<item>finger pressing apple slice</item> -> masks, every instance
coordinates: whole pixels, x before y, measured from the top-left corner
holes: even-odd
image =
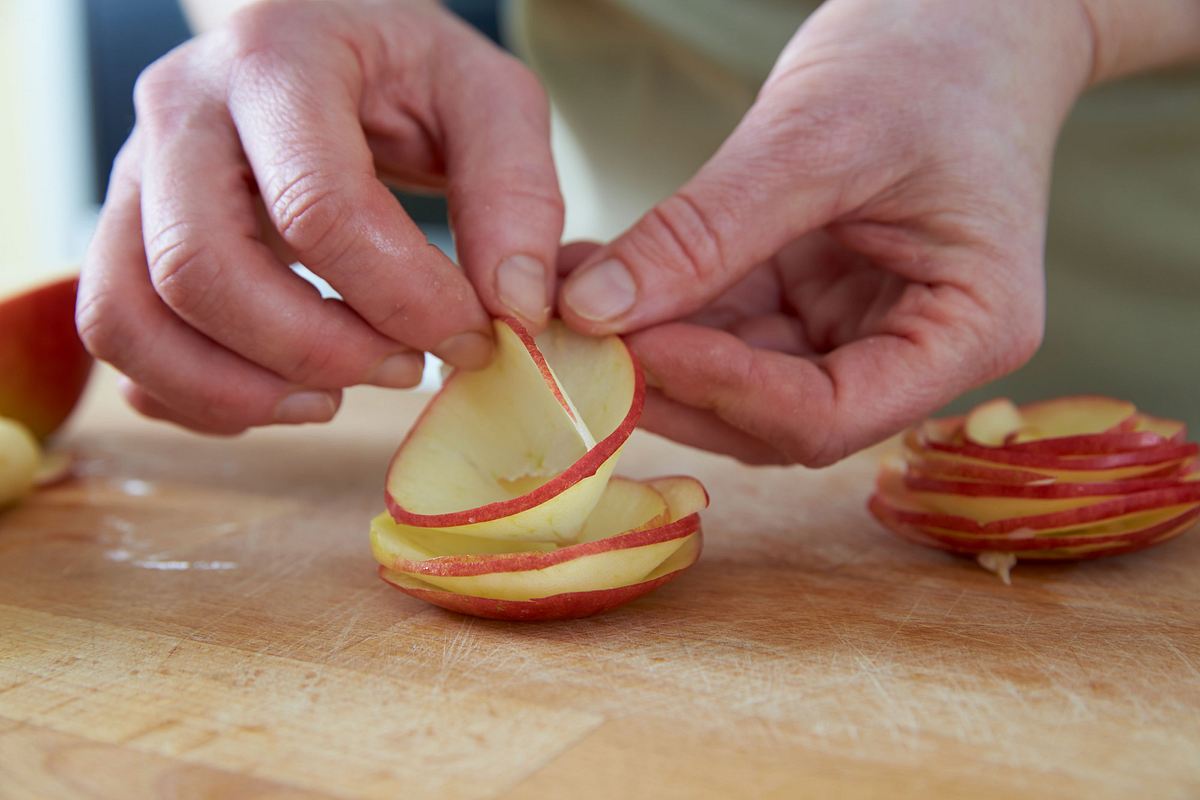
[[[704,488],[692,478],[674,477],[644,482],[613,478],[583,526],[578,543],[559,547],[524,542],[521,550],[500,553],[502,542],[398,524],[384,513],[372,524],[372,545],[384,579],[406,593],[451,610],[497,619],[566,619],[592,615],[632,600],[669,581],[698,558],[702,544],[698,512],[708,504]]]
[[[526,541],[570,542],[579,532],[606,487],[620,449],[638,422],[644,399],[644,381],[631,353],[618,337],[584,338],[555,321],[535,339],[515,320],[507,319],[495,323],[497,350],[492,364],[480,371],[454,373],[426,409],[394,457],[387,478],[387,504],[394,521],[411,526],[454,529],[464,535]]]
[[[904,435],[902,467],[884,466],[868,508],[885,527],[905,538],[958,553],[986,555],[989,564],[1011,567],[1012,557],[1044,559],[1089,558],[1128,552],[1162,542],[1187,530],[1200,516],[1200,474],[1196,466],[1197,445],[1186,442],[1183,423],[1144,415],[1128,402],[1096,397],[1070,397],[1019,407],[1004,399],[987,402],[961,418],[929,421]]]

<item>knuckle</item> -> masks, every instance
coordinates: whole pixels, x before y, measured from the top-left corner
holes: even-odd
[[[150,237],[146,249],[151,282],[165,303],[186,319],[203,317],[209,309],[211,298],[215,296],[213,289],[219,282],[221,268],[219,262],[211,256],[192,225],[181,222],[167,226]]]
[[[645,235],[639,241],[648,262],[677,273],[678,278],[703,285],[719,273],[725,261],[723,241],[725,237],[715,214],[704,205],[696,201],[685,191],[680,191],[649,211],[643,219],[640,227]]]
[[[297,252],[317,262],[326,261],[339,239],[339,232],[344,229],[351,219],[351,206],[337,189],[337,179],[318,170],[301,170],[285,180],[269,199],[268,206],[277,229],[284,241]]]
[[[187,59],[186,52],[186,44],[171,51],[146,67],[139,75],[134,84],[133,97],[135,112],[138,120],[144,122],[152,122],[170,114],[172,109],[180,105],[181,87],[188,83],[189,78],[185,63]]]
[[[785,451],[795,462],[814,469],[827,467],[839,462],[849,455],[849,450],[843,442],[831,435],[824,435],[815,441],[809,436],[802,436],[797,433],[791,439]]]
[[[548,219],[561,219],[565,210],[563,198],[553,180],[547,180],[546,172],[535,165],[512,165],[497,169],[487,176],[486,186],[466,181],[452,183],[448,190],[450,214],[457,223],[470,208],[493,216],[495,208],[518,209],[523,218]]]

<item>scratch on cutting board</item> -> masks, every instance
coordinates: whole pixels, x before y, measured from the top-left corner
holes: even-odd
[[[1165,647],[1182,662],[1184,666],[1190,673],[1194,679],[1200,679],[1200,672],[1195,665],[1175,644],[1167,635],[1160,635]]]

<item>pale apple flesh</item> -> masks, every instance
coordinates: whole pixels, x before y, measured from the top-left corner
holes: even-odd
[[[495,322],[497,350],[493,363],[483,371],[454,373],[422,415],[394,457],[387,479],[387,508],[397,522],[420,527],[453,528],[466,535],[526,541],[564,542],[573,540],[605,488],[623,444],[635,427],[644,399],[644,382],[635,361],[619,337],[595,339],[574,334],[557,321],[535,339],[512,319]]]
[[[1010,564],[1012,556],[1022,559],[1092,558],[1129,552],[1167,541],[1192,527],[1200,517],[1200,473],[1197,469],[1197,445],[1186,442],[1184,424],[1143,414],[1128,402],[1106,398],[1075,396],[1020,407],[1004,399],[986,402],[963,417],[929,421],[907,432],[901,440],[903,459],[884,464],[868,508],[884,527],[909,540],[961,554],[984,555],[983,561]]]

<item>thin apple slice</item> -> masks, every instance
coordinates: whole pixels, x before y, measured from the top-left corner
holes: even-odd
[[[483,574],[507,568],[523,568],[531,564],[546,566],[552,563],[540,558],[529,560],[525,554],[542,554],[557,551],[559,560],[569,550],[552,542],[515,540],[503,538],[486,538],[460,534],[454,529],[423,528],[397,523],[385,512],[372,521],[370,538],[374,557],[383,566],[404,571],[398,564],[412,565],[413,570],[459,576],[474,569]],[[651,485],[615,476],[609,483],[600,501],[585,522],[578,539],[581,543],[625,532],[666,525],[668,513],[667,502]],[[492,556],[509,556],[499,560]]]
[[[1015,435],[1028,425],[1020,410],[1016,405],[1006,398],[998,398],[979,405],[967,415],[963,427],[963,434],[966,440],[974,444],[987,447],[1001,447],[1011,436]]]
[[[1185,532],[1194,526],[1200,517],[1200,507],[1181,514],[1175,514],[1155,525],[1101,536],[1082,536],[1078,538],[1030,537],[959,537],[931,528],[908,524],[888,516],[881,508],[876,516],[882,524],[894,533],[913,542],[964,555],[974,555],[987,552],[1011,553],[1019,559],[1033,560],[1087,559],[1139,550],[1167,540]]]
[[[673,580],[698,560],[702,547],[702,541],[698,532],[685,540],[675,553],[640,582],[615,588],[568,593],[528,600],[505,600],[463,595],[438,589],[410,576],[380,568],[381,577],[396,588],[416,598],[451,611],[484,618],[512,621],[548,621],[584,618],[608,611],[645,595]]]
[[[1085,482],[1081,483],[1061,482],[1030,484],[1011,484],[976,481],[956,481],[914,475],[910,473],[903,476],[904,488],[919,498],[929,495],[947,495],[956,497],[990,499],[997,498],[1035,501],[1081,498],[1109,497],[1159,489],[1166,489],[1200,480],[1200,473],[1191,473],[1173,479],[1130,479],[1108,482]]]
[[[1089,471],[1162,464],[1171,461],[1193,457],[1200,453],[1200,448],[1196,444],[1172,442],[1136,450],[1076,456],[1031,452],[1010,448],[994,448],[956,442],[954,436],[938,426],[927,425],[919,429],[912,429],[903,436],[904,446],[914,452],[934,453],[947,457],[966,458],[1025,469]]]
[[[981,459],[943,451],[914,449],[906,444],[905,457],[913,471],[948,476],[961,475],[967,480],[973,475],[1008,474],[1008,478],[994,478],[996,482],[1012,482],[1035,483],[1040,481],[1030,476],[1036,475],[1043,479],[1071,482],[1099,482],[1124,480],[1170,473],[1190,463],[1194,457],[1193,446],[1171,444],[1165,460],[1152,460],[1146,463],[1115,467],[1087,468],[1086,464],[1081,467],[1069,460],[1044,456],[1024,459],[1025,463],[1014,465],[993,460]],[[1036,466],[1030,462],[1051,466]]]
[[[644,398],[644,381],[631,353],[617,336],[597,339],[574,334],[557,320],[535,339],[514,319],[496,321],[497,353],[491,365],[477,372],[456,372],[434,398],[398,450],[388,471],[386,501],[393,520],[410,526],[452,529],[463,535],[524,541],[568,542],[576,537],[604,491],[620,450],[639,419]]]
[[[41,462],[41,449],[32,432],[24,425],[16,420],[0,417],[0,509],[22,499],[33,490],[38,467]]]
[[[452,554],[415,561],[407,556],[435,551],[456,535],[442,532],[420,536],[420,529],[398,525],[382,514],[376,520],[372,536],[380,541],[375,550],[380,563],[394,572],[406,573],[445,590],[495,599],[524,600],[572,592],[614,588],[642,580],[677,549],[683,540],[698,530],[697,505],[667,507],[661,495],[651,486],[633,481],[613,479],[591,519],[600,521],[584,527],[583,542],[546,552],[474,553],[451,540]],[[661,517],[665,507],[666,521],[653,527],[645,527]]]
[[[1138,411],[1131,402],[1098,396],[1078,396],[1060,398],[1022,406],[1019,411],[1023,424],[1013,440],[1013,444],[1053,438],[1062,438],[1120,432],[1132,428]]]
[[[468,537],[397,524],[386,514],[377,517],[372,526],[372,545],[384,579],[412,595],[453,610],[496,618],[568,618],[596,613],[649,591],[696,560],[700,547],[699,511],[707,505],[707,496],[699,482],[689,478],[665,478],[643,483],[614,477],[582,529],[579,543],[550,550],[542,549],[503,553],[496,551],[504,543],[494,540],[462,541]]]
[[[1184,441],[1187,432],[1186,424],[1181,421],[1154,417],[1146,414],[1139,414],[1132,429],[1136,432],[1146,432],[1156,435],[1169,442],[1180,443]]]
[[[1064,531],[1035,531],[1031,529],[1021,529],[1003,535],[981,536],[944,528],[908,523],[876,495],[870,502],[871,512],[889,529],[902,535],[918,536],[940,548],[965,553],[975,553],[987,551],[1012,551],[1061,550],[1069,548],[1093,549],[1103,545],[1129,544],[1156,539],[1164,533],[1186,527],[1200,518],[1200,507],[1193,505],[1184,510],[1166,509],[1083,525]]]
[[[92,359],[79,339],[75,324],[77,276],[72,275],[53,279],[18,293],[10,293],[14,285],[0,286],[0,416],[16,419],[27,427],[40,442],[60,427],[75,407],[85,388],[92,366]],[[0,268],[0,284],[8,283],[5,279],[19,280],[19,271],[10,275]]]
[[[901,475],[891,470],[885,470],[880,473],[875,496],[878,502],[885,504],[889,513],[906,524],[936,527],[978,534],[1006,534],[1020,529],[1047,530],[1072,527],[1149,511],[1174,509],[1181,513],[1200,504],[1200,482],[1194,481],[1167,489],[1158,489],[1110,498],[1092,498],[1092,503],[1052,512],[1034,512],[986,520],[930,509],[925,502],[906,489]]]

